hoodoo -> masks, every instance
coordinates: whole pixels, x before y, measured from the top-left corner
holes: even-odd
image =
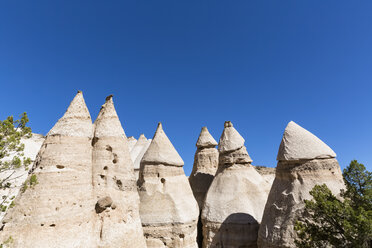
[[[130,154],[134,165],[134,170],[136,177],[137,180],[139,176],[140,163],[151,142],[151,139],[147,139],[144,135],[145,134],[141,134],[136,143],[133,147]]]
[[[131,160],[126,136],[114,107],[112,96],[108,96],[94,124],[93,153],[93,186],[96,204],[95,205],[95,236],[97,240],[97,247],[104,247],[141,248],[146,247],[145,241],[139,215],[139,197],[137,191],[132,160]]]
[[[219,142],[219,164],[217,173],[208,191],[204,204],[202,213],[203,231],[203,247],[257,247],[257,238],[258,230],[270,186],[254,168],[251,164],[252,161],[244,145],[245,139],[236,131],[231,122],[225,122],[224,129]]]
[[[182,167],[184,163],[163,130],[160,122],[149,147],[141,160],[140,175],[138,182],[140,199],[140,215],[148,248],[158,248],[162,247],[177,248],[194,248],[198,247],[196,242],[198,213],[198,206]]]
[[[295,247],[294,241],[296,237],[294,226],[296,220],[302,213],[304,206],[303,200],[312,198],[309,192],[316,184],[326,184],[334,194],[339,195],[340,191],[344,186],[341,170],[336,159],[336,155],[330,147],[329,147],[318,138],[308,131],[291,121],[287,126],[284,132],[277,157],[278,162],[276,170],[276,175],[266,204],[262,222],[259,232],[258,245],[263,248],[291,247]]]
[[[216,148],[217,143],[208,130],[207,127],[203,127],[200,134],[196,144],[197,149],[194,158],[194,162],[193,169],[189,178],[190,185],[192,189],[194,196],[197,201],[200,210],[201,212],[204,202],[205,196],[211,184],[217,170],[218,164],[218,152]],[[199,217],[198,226],[198,242],[200,248],[202,244],[202,225],[201,220]]]
[[[0,239],[0,244],[12,236],[12,247],[26,248],[31,247],[45,248],[54,247],[95,247],[95,240],[93,232],[94,218],[94,202],[92,186],[92,140],[93,128],[90,115],[81,92],[78,92],[64,115],[48,133],[35,162],[33,170],[20,194],[16,198],[14,207],[10,209],[4,219]]]

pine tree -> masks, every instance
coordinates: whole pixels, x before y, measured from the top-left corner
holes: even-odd
[[[361,248],[372,247],[372,177],[371,172],[367,171],[364,165],[359,163],[354,159],[347,168],[343,172],[346,189],[340,192],[341,198],[335,197],[326,185],[317,185],[309,192],[313,196],[313,200],[305,200],[305,206],[304,213],[300,219],[296,222],[295,229],[298,235],[296,242],[297,247],[305,248],[316,247],[340,247]]]
[[[26,126],[29,120],[26,113],[22,113],[19,120],[14,120],[13,116],[9,116],[3,121],[0,120],[0,190],[5,190],[12,187],[12,183],[15,179],[13,176],[16,169],[23,168],[27,170],[29,165],[31,164],[31,159],[24,156],[24,144],[21,143],[21,138],[30,138],[32,135],[31,128]],[[9,199],[9,195],[4,195],[2,199],[0,199],[0,211],[6,211],[7,207],[12,199]]]

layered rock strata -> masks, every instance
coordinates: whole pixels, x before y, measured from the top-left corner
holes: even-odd
[[[40,248],[59,247],[96,247],[93,228],[95,216],[93,191],[92,186],[92,141],[93,127],[90,115],[84,101],[82,93],[78,92],[64,115],[48,133],[36,159],[32,173],[26,181],[21,193],[16,198],[15,205],[7,214],[3,220],[0,235],[0,244],[11,236],[13,240],[12,246],[21,248],[36,247]]]
[[[160,122],[149,147],[141,160],[140,175],[138,182],[140,201],[140,214],[145,236],[146,237],[147,247],[152,248],[166,247],[173,248],[194,248],[198,247],[196,242],[198,213],[198,206],[182,167],[184,163],[164,132]]]
[[[207,127],[203,127],[200,134],[196,144],[197,149],[194,158],[194,162],[193,169],[189,178],[189,182],[195,198],[198,204],[200,212],[201,212],[204,202],[205,196],[211,184],[217,170],[218,164],[218,152],[216,148],[217,143],[208,130]],[[202,225],[200,216],[199,215],[198,226],[198,235],[197,239],[200,248],[202,245]]]
[[[231,122],[225,122],[225,127],[219,142],[219,166],[215,177],[208,191],[204,204],[202,213],[203,231],[203,247],[226,247],[230,248],[237,247],[257,247],[257,235],[263,212],[270,186],[254,168],[251,164],[252,161],[244,145],[245,139],[236,131]]]
[[[294,224],[298,217],[302,215],[304,206],[304,200],[312,198],[309,192],[316,184],[326,184],[334,194],[338,195],[344,186],[341,171],[335,155],[332,149],[315,136],[295,123],[291,121],[285,129],[277,157],[278,162],[276,170],[276,175],[266,205],[259,233],[258,244],[261,248],[296,247],[294,242],[296,235],[294,228]]]
[[[96,203],[95,206],[96,216],[95,221],[95,236],[97,240],[97,247],[104,247],[141,248],[146,247],[145,241],[139,215],[139,196],[138,196],[132,161],[130,156],[127,139],[113,104],[112,96],[108,96],[94,124],[93,153],[93,186]]]

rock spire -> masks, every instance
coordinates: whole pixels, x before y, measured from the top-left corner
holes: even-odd
[[[183,170],[183,161],[164,132],[160,122],[149,147],[141,160],[140,175],[138,182],[140,199],[140,215],[147,243],[147,247],[152,248],[164,247],[175,248],[194,248],[198,247],[196,241],[198,213],[198,206],[196,201],[193,196],[192,191]]]
[[[90,115],[84,101],[82,93],[78,92],[64,115],[49,132],[37,156],[33,170],[22,191],[15,200],[15,205],[7,214],[4,219],[0,239],[0,244],[11,236],[13,240],[13,247],[36,247],[40,248],[55,247],[95,247],[94,228],[94,202],[92,184],[92,148],[91,144],[93,129]]]
[[[95,208],[96,213],[95,218],[95,228],[97,247],[104,247],[141,248],[146,246],[139,214],[139,200],[134,173],[132,160],[131,160],[126,136],[116,112],[111,95],[109,96],[102,107],[94,124],[93,155],[93,186],[96,203]]]
[[[296,237],[294,229],[294,224],[297,218],[302,214],[304,206],[304,200],[312,198],[309,192],[316,184],[326,184],[336,196],[344,186],[341,171],[334,152],[318,138],[295,123],[290,121],[284,132],[277,157],[278,163],[276,169],[276,176],[269,194],[259,232],[258,242],[258,246],[263,248],[270,247],[295,247],[294,241]]]
[[[218,164],[218,152],[216,148],[217,143],[208,130],[207,127],[203,127],[200,134],[196,144],[197,149],[194,158],[194,162],[193,169],[189,178],[189,182],[193,192],[194,196],[197,201],[199,207],[200,213],[204,203],[205,196],[211,184],[217,170]],[[198,242],[200,248],[202,245],[202,225],[201,220],[199,217],[198,226]]]
[[[251,164],[252,161],[244,145],[244,140],[234,127],[231,122],[225,122],[225,127],[219,142],[219,165],[217,173],[210,187],[206,196],[202,212],[203,232],[203,248],[216,247],[256,247],[258,229],[269,190],[270,186],[254,168]]]

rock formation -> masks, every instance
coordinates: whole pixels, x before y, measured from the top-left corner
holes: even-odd
[[[140,173],[140,177],[138,181],[140,200],[140,215],[148,248],[157,248],[161,247],[178,248],[197,248],[196,240],[197,232],[198,206],[182,167],[184,163],[163,130],[160,122],[151,143],[141,161]]]
[[[135,175],[137,180],[139,176],[140,163],[151,142],[151,139],[147,139],[144,135],[145,134],[141,134],[136,143],[133,147],[130,154],[131,154],[131,158],[133,162],[134,166]]]
[[[8,207],[11,203],[13,198],[17,196],[21,187],[26,180],[28,176],[28,171],[33,167],[26,168],[20,167],[22,168],[18,168],[0,173],[0,182],[4,179],[9,177],[12,184],[10,188],[3,188],[0,192],[0,199],[5,199],[5,201],[2,205]],[[46,138],[42,135],[33,133],[31,138],[22,138],[20,143],[24,144],[24,150],[23,152],[25,157],[30,158],[32,162],[34,162],[42,144]],[[3,159],[3,161],[9,161],[15,156],[10,156]],[[0,220],[3,218],[6,212],[0,212]]]
[[[257,247],[257,235],[268,193],[270,189],[269,185],[255,169],[251,164],[252,161],[244,145],[245,139],[236,131],[231,122],[225,122],[225,127],[219,142],[219,165],[217,173],[210,187],[205,200],[202,212],[203,232],[203,248],[214,247]]]
[[[133,148],[137,141],[133,136],[131,136],[127,138],[129,151],[130,151],[130,153]]]
[[[146,247],[139,215],[139,196],[138,196],[132,161],[130,155],[126,136],[114,107],[112,96],[108,96],[94,124],[93,153],[93,186],[95,198],[97,202],[95,206],[96,213],[95,232],[95,236],[97,239],[97,247],[104,247],[141,248]]]
[[[268,167],[264,166],[254,166],[258,173],[270,184],[270,189],[275,177],[275,168]]]
[[[207,127],[203,127],[196,144],[197,148],[194,159],[193,169],[189,178],[189,180],[194,196],[198,203],[200,211],[203,205],[205,196],[207,192],[217,170],[218,164],[218,152],[216,148],[217,144],[215,140],[208,131]]]
[[[291,121],[285,129],[277,157],[278,163],[276,170],[276,176],[274,181],[266,204],[262,222],[259,232],[258,245],[263,248],[280,247],[295,247],[294,241],[296,236],[293,228],[296,220],[302,213],[305,199],[311,199],[309,192],[316,184],[321,184],[325,183],[336,196],[344,186],[341,171],[334,152],[328,146],[315,136],[295,123]]]
[[[193,169],[189,178],[189,182],[195,198],[198,204],[200,212],[201,212],[204,202],[205,196],[211,184],[217,170],[218,164],[218,152],[216,148],[217,144],[215,140],[208,131],[207,127],[203,127],[200,134],[196,144],[197,149],[195,154],[194,161]],[[202,225],[201,220],[199,215],[198,226],[198,237],[197,239],[200,248],[202,245]]]
[[[27,248],[32,247],[44,248],[51,247],[96,247],[93,232],[95,211],[94,210],[94,200],[92,186],[92,149],[91,145],[93,130],[90,114],[85,104],[82,93],[78,92],[64,115],[49,132],[40,150],[34,166],[34,170],[26,182],[21,194],[17,196],[14,207],[9,211],[3,220],[2,230],[0,234],[0,244],[11,236],[13,240],[13,247]]]

